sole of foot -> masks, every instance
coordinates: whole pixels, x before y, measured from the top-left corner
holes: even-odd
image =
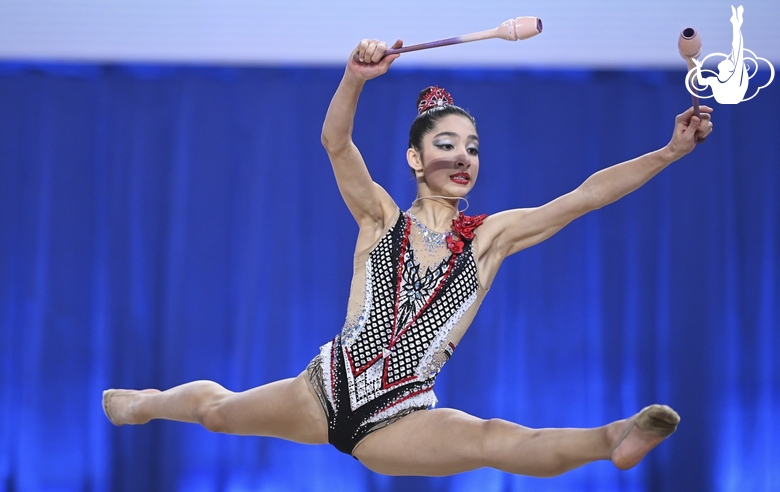
[[[622,470],[627,470],[637,465],[649,451],[654,448],[675,431],[680,421],[679,415],[668,406],[655,404],[646,407],[624,423],[625,427],[611,450],[610,457],[615,466]]]

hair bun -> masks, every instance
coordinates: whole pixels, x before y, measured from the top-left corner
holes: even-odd
[[[452,96],[446,89],[435,86],[430,86],[419,93],[417,104],[418,114],[421,114],[430,109],[448,105],[453,105],[454,103]]]

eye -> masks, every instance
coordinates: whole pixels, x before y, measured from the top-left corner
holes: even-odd
[[[467,149],[468,153],[475,156],[479,154],[479,152],[478,148],[472,147]]]
[[[442,143],[440,144],[435,144],[436,147],[445,150],[453,150],[454,148],[454,146],[452,144],[448,143]]]

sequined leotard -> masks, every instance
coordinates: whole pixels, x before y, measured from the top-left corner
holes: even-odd
[[[342,452],[350,454],[362,438],[414,411],[426,409],[437,402],[433,389],[435,377],[452,354],[456,343],[452,339],[454,328],[470,323],[485,292],[479,285],[471,241],[460,238],[463,242],[453,251],[446,250],[444,258],[423,269],[417,258],[425,253],[413,248],[414,228],[422,225],[412,216],[399,211],[397,221],[368,253],[363,265],[356,254],[356,273],[361,265],[365,271],[364,296],[359,306],[353,306],[341,333],[320,348],[320,353],[308,367],[308,375],[328,418],[329,442]],[[360,275],[356,275],[352,288],[359,289]]]

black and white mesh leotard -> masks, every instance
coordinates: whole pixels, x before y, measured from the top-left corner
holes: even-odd
[[[341,333],[322,347],[308,369],[309,378],[328,416],[329,442],[342,452],[350,454],[359,441],[369,433],[387,425],[412,412],[429,408],[437,402],[433,389],[436,376],[455,348],[451,336],[455,328],[470,322],[484,294],[479,285],[471,241],[463,240],[461,253],[453,253],[445,247],[440,259],[423,268],[417,258],[424,256],[418,222],[413,216],[400,212],[397,221],[368,253],[364,264],[356,254],[356,275],[352,287],[354,294],[364,276],[362,301],[353,306]]]

